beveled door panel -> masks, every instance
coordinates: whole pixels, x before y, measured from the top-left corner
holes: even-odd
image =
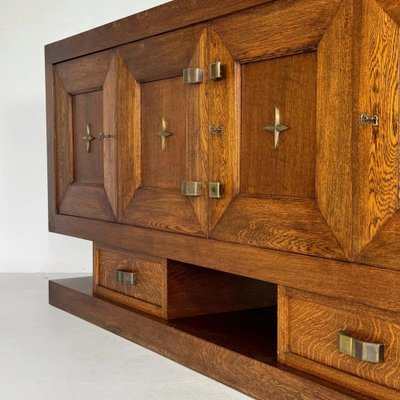
[[[241,158],[241,193],[246,196],[260,196],[265,195],[304,198],[314,198],[315,188],[316,95],[317,65],[317,57],[316,52],[302,54],[247,64],[242,67],[242,135]],[[266,127],[275,125],[275,111],[278,107],[281,117],[281,123],[287,126],[287,130],[280,132],[278,145],[275,149],[274,132],[268,131]]]
[[[107,51],[83,57],[57,65],[54,70],[55,94],[55,115],[57,178],[57,195],[58,213],[108,221],[117,220],[121,210],[121,203],[128,186],[133,184],[121,179],[123,167],[117,164],[121,159],[127,166],[134,150],[130,137],[134,132],[130,123],[130,114],[134,114],[136,94],[134,81],[120,57],[113,51]]]
[[[360,261],[400,269],[399,261],[393,256],[399,249],[398,184],[399,52],[399,20],[393,21],[393,8],[384,0],[329,0],[318,2],[306,1],[274,2],[219,19],[211,25],[236,61],[242,63],[241,116],[240,193],[233,200],[211,234],[213,238],[317,256]],[[372,118],[366,122],[360,120],[363,112]],[[379,121],[375,125],[372,119],[375,115]],[[279,133],[279,145],[275,144]]]
[[[275,2],[220,19],[212,23],[212,28],[233,57],[235,62],[240,64],[240,102],[236,103],[240,113],[235,115],[236,120],[240,121],[239,176],[236,181],[238,188],[236,195],[230,203],[210,234],[212,238],[280,250],[338,259],[346,258],[345,251],[318,208],[316,196],[317,165],[318,153],[316,144],[320,133],[317,128],[319,62],[318,45],[335,16],[340,1],[328,0],[317,4],[311,1]],[[332,168],[330,172],[334,174],[339,173]],[[228,29],[233,25],[236,29]]]
[[[122,219],[123,223],[157,229],[202,236],[207,235],[207,217],[205,189],[206,185],[207,152],[205,144],[206,134],[202,128],[201,115],[204,110],[205,89],[203,84],[185,84],[183,80],[183,70],[187,68],[205,68],[205,47],[206,33],[203,25],[199,25],[120,47],[118,51],[126,62],[128,67],[139,83],[141,92],[140,115],[141,124],[140,133],[140,151],[135,160],[135,168],[140,172],[138,189],[133,193]],[[182,195],[181,186],[184,181],[200,182],[203,189],[199,196],[191,197]]]

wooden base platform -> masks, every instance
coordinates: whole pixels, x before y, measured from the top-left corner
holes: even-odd
[[[229,313],[167,321],[138,312],[134,312],[119,305],[92,296],[92,281],[89,277],[49,281],[49,303],[54,306],[141,345],[257,399],[280,400],[306,399],[331,400],[368,399],[363,396],[281,365],[276,360],[277,343],[276,334],[276,308],[271,308]]]

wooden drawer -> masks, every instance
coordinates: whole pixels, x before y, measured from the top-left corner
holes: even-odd
[[[97,296],[167,319],[188,317],[272,306],[276,304],[276,285],[218,271],[208,269],[176,261],[153,257],[122,250],[100,246],[94,246],[94,292]],[[136,278],[135,282],[125,283],[117,283],[117,271],[131,272],[135,273]]]
[[[279,315],[278,332],[278,358],[280,362],[342,385],[380,400],[387,399],[400,399],[400,316],[382,310],[374,309],[361,305],[286,288],[280,287],[278,298]],[[357,356],[361,355],[361,342],[365,342],[384,345],[384,349],[381,353],[385,359],[380,362],[374,362],[362,361],[339,350],[339,332],[344,333],[357,341]]]
[[[94,258],[95,270],[95,292],[97,295],[104,296],[110,299],[156,315],[161,315],[163,282],[165,281],[165,272],[166,266],[164,260],[132,253],[101,248],[96,250]],[[134,284],[126,284],[117,282],[117,271],[132,272],[136,274],[136,280]]]

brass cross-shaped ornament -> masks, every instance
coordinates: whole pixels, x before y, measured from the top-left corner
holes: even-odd
[[[87,124],[86,133],[86,135],[81,138],[86,141],[86,148],[88,153],[90,153],[91,147],[91,142],[96,139],[91,135],[90,130],[90,126],[91,125]]]
[[[278,107],[275,107],[275,125],[273,126],[268,126],[264,128],[266,130],[274,134],[274,147],[276,150],[279,146],[280,137],[280,133],[281,133],[291,128],[281,123],[281,116],[280,111]]]
[[[172,133],[167,130],[167,124],[165,119],[163,116],[161,126],[162,124],[162,130],[156,135],[160,137],[161,143],[161,150],[164,151],[166,146],[166,139],[171,136],[172,136]]]

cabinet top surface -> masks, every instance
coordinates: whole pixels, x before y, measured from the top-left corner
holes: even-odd
[[[174,0],[161,5],[90,30],[50,44],[45,47],[47,62],[55,63],[131,42],[208,20],[216,18],[252,7],[272,2],[275,0],[242,0],[236,3],[229,0],[180,0]]]

